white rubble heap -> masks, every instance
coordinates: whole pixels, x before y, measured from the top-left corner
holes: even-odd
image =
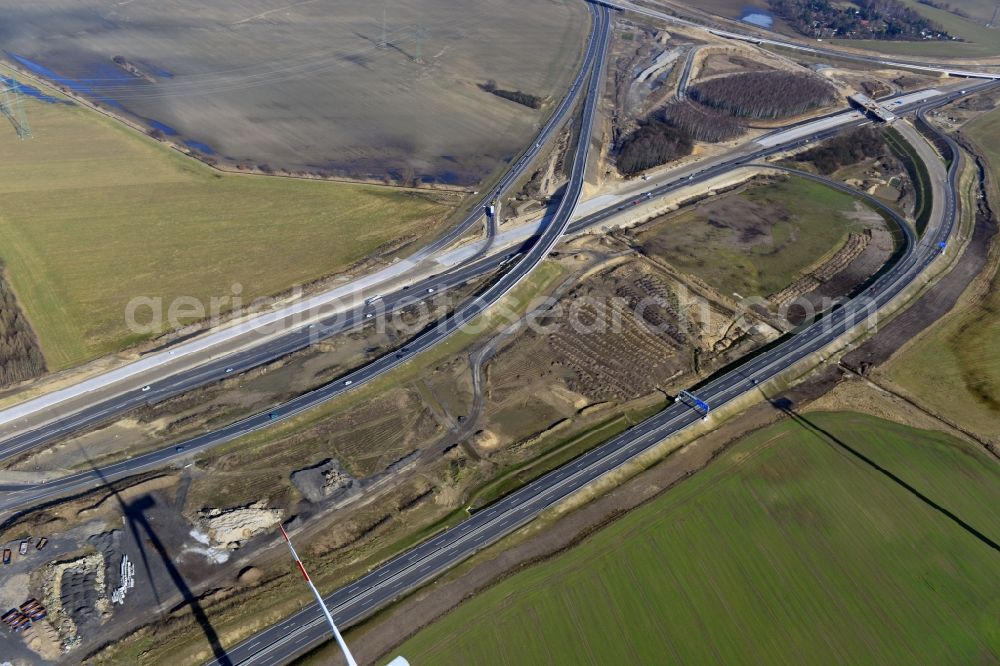
[[[230,509],[210,508],[201,511],[195,524],[199,531],[208,536],[212,545],[229,551],[236,550],[249,539],[271,528],[280,522],[284,512],[280,509],[267,508],[267,500],[262,500],[246,506]]]
[[[134,582],[135,569],[127,554],[123,554],[120,567],[120,586],[113,590],[111,596],[111,601],[116,604],[123,605],[127,591],[134,588]]]

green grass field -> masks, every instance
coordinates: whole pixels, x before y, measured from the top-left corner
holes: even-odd
[[[50,369],[58,370],[119,349],[139,340],[125,328],[125,304],[134,296],[161,297],[166,305],[176,296],[193,296],[208,306],[210,298],[232,296],[232,285],[241,284],[244,304],[333,273],[398,238],[425,236],[437,231],[451,208],[432,196],[376,187],[221,174],[145,138],[86,108],[26,101],[26,110],[36,138],[19,142],[6,120],[0,125],[0,252],[10,281],[37,334]]]
[[[422,666],[437,664],[804,663],[996,663],[1000,658],[1000,554],[882,474],[797,423],[788,420],[744,438],[707,469],[597,533],[572,550],[511,577],[470,600],[393,651]],[[851,413],[822,413],[807,416],[995,540],[1000,540],[1000,466],[979,451],[949,437]]]
[[[891,360],[887,369],[891,378],[933,410],[994,441],[1000,440],[1000,275],[994,275],[992,286],[979,302],[946,318],[911,346]],[[994,110],[968,123],[963,131],[982,148],[990,164],[996,182],[1000,182],[1000,110]]]
[[[963,11],[972,17],[972,19],[985,23],[990,21],[993,17],[997,7],[997,3],[993,0],[955,0],[950,2],[951,6]]]
[[[751,187],[738,194],[725,195],[680,214],[640,235],[645,251],[701,279],[727,296],[735,292],[744,297],[757,296],[765,297],[786,287],[817,262],[840,247],[851,230],[859,230],[860,226],[853,218],[855,200],[851,196],[808,180],[793,177],[773,184]]]
[[[949,12],[918,3],[914,0],[900,0],[905,4],[938,25],[950,35],[958,37],[960,41],[894,41],[872,40],[831,40],[835,44],[894,55],[957,58],[1000,57],[1000,30],[988,28],[981,24],[958,16]],[[972,15],[977,16],[982,14],[986,11],[980,7],[975,14],[971,8],[966,10]],[[963,2],[953,2],[956,7],[963,7]],[[992,7],[988,12],[992,15]]]
[[[974,119],[963,127],[963,131],[976,141],[977,145],[981,147],[986,154],[993,172],[1000,179],[1000,109],[995,109]]]

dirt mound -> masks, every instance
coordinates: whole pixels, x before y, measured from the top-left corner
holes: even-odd
[[[291,476],[291,480],[307,499],[313,503],[328,499],[345,499],[361,492],[361,487],[357,480],[335,459],[329,459],[316,466],[293,472]]]
[[[473,437],[472,442],[475,447],[480,450],[487,451],[497,448],[500,444],[500,439],[497,434],[487,429],[483,429],[476,432]]]
[[[197,522],[207,534],[212,544],[230,550],[238,549],[245,541],[277,524],[281,521],[284,512],[280,509],[268,509],[264,500],[248,506],[229,510],[214,508],[201,512]]]
[[[47,620],[34,621],[31,626],[24,630],[23,637],[28,648],[35,652],[44,659],[48,661],[57,661],[61,654],[58,634]]]
[[[332,505],[341,506],[361,495],[363,491],[377,488],[385,484],[389,479],[413,465],[420,456],[420,450],[415,450],[393,461],[380,472],[358,479],[353,476],[334,459],[329,459],[317,466],[294,472],[291,476],[293,482],[309,501],[314,502],[325,501]]]
[[[247,566],[240,571],[237,577],[237,583],[241,585],[250,586],[257,584],[263,578],[263,573],[259,568],[252,566]]]

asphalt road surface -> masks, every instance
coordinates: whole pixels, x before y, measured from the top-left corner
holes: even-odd
[[[101,378],[89,379],[83,387],[64,389],[56,393],[69,392],[73,395],[62,400],[86,400],[85,407],[67,409],[64,414],[40,423],[22,423],[20,433],[7,435],[0,444],[0,459],[15,455],[65,435],[108,420],[146,402],[162,400],[222,378],[230,372],[239,372],[263,364],[322,339],[319,334],[325,330],[330,335],[344,329],[324,321],[319,327],[296,330],[246,351],[228,355],[219,360],[209,360],[150,385],[149,392],[122,391],[105,388],[103,396],[92,384]],[[582,65],[569,91],[533,142],[500,181],[465,220],[446,234],[417,253],[411,260],[417,262],[439,251],[459,238],[482,218],[482,204],[507,189],[525,174],[532,162],[560,128],[580,96],[593,56],[599,26],[595,18]],[[892,62],[880,57],[844,54],[828,49],[807,47],[791,42],[764,40],[768,43],[817,53],[885,64]],[[622,2],[621,6],[629,10],[699,28],[710,29],[702,25]],[[55,395],[48,395],[0,411],[7,420],[11,411],[27,409],[37,401],[47,406],[39,409],[52,413],[56,411],[45,401],[55,399]],[[723,36],[761,42],[753,35],[713,31]],[[178,345],[159,355],[185,355],[184,345]],[[685,60],[684,77],[689,73],[694,54],[693,50]],[[434,288],[444,288],[457,284],[446,277]],[[986,78],[997,75],[974,72],[965,73]],[[946,71],[941,67],[920,65],[934,71]],[[496,231],[491,219],[487,226],[489,233]],[[485,251],[478,253],[469,261],[476,261]],[[795,144],[783,144],[777,149],[785,149]],[[817,140],[822,135],[813,135],[810,140]],[[756,154],[751,158],[759,159],[762,155]],[[146,356],[143,363],[153,360]]]
[[[290,331],[265,343],[205,363],[190,371],[179,373],[151,385],[147,392],[135,390],[92,402],[86,409],[65,415],[41,426],[23,431],[0,442],[0,459],[9,458],[79,430],[105,422],[144,404],[160,402],[198,387],[262,365],[307,347],[334,334],[353,328],[362,323],[365,310],[357,309],[339,314],[310,326]],[[630,206],[721,174],[742,164],[762,159],[800,144],[821,140],[855,124],[832,129],[728,160],[706,168],[689,179],[682,179],[646,190],[632,200],[605,208],[572,223],[568,232],[578,233],[613,216]],[[428,288],[438,292],[454,287],[497,269],[499,264],[509,261],[515,248],[483,258],[484,252],[479,252],[459,267],[394,291],[385,293],[377,305],[376,315],[390,313],[428,295]],[[183,452],[171,448],[145,462],[156,463],[187,453],[204,442],[199,440],[185,444]],[[313,393],[313,401],[336,396],[345,386],[338,380],[325,387],[324,393]],[[355,388],[372,377],[366,372],[359,371],[343,377]],[[949,100],[961,95],[956,92],[936,99]],[[986,84],[979,84],[966,89],[969,94]],[[241,421],[242,427],[251,426],[253,422]]]
[[[136,382],[150,371],[205,351],[219,349],[223,345],[246,344],[247,332],[233,327],[210,333],[189,342],[172,345],[169,349],[149,354],[127,365],[78,383],[0,410],[0,424],[9,432],[14,426],[29,432],[5,436],[2,443],[12,445],[11,452],[25,450],[20,444],[41,443],[50,439],[50,433],[59,434],[76,430],[93,424],[122,411],[114,406],[114,400],[105,398],[100,406],[92,403],[98,391],[118,393],[113,396],[122,405],[134,406],[135,401],[121,394],[121,383],[127,381]],[[529,146],[510,167],[498,183],[492,186],[464,220],[437,239],[406,260],[415,266],[449,246],[462,237],[483,218],[485,204],[503,194],[525,174],[534,161],[561,129],[580,99],[600,35],[596,11],[591,5],[591,12],[595,16],[581,66],[567,93]],[[207,363],[183,374],[197,374],[210,380],[216,375]],[[264,315],[268,321],[280,320],[286,316],[281,312],[294,309],[295,305]],[[73,407],[66,407],[69,402],[89,398],[91,402],[77,412]],[[44,419],[56,407],[62,407],[67,412],[58,419]],[[487,219],[487,235],[495,232],[494,221]],[[164,389],[157,394],[143,397],[163,399],[168,394]],[[234,364],[222,362],[223,371]],[[0,447],[0,456],[8,449]],[[248,333],[257,332],[254,326]],[[190,387],[190,382],[184,382],[185,387]],[[47,433],[41,426],[49,427]]]
[[[703,413],[680,400],[662,412],[478,512],[459,525],[441,533],[371,571],[366,575],[324,598],[339,625],[351,625],[416,588],[448,568],[534,519],[542,511],[619,467],[670,436],[703,419]],[[904,232],[905,246],[901,258],[861,296],[799,331],[796,335],[693,391],[696,396],[714,409],[746,393],[757,390],[757,386],[778,375],[793,364],[817,352],[883,308],[911,284],[940,253],[939,243],[947,242],[954,230],[957,208],[956,193],[962,155],[950,138],[945,137],[957,157],[949,167],[945,201],[935,203],[936,216],[920,241],[901,216],[868,196],[869,202],[877,206],[897,223]],[[287,663],[297,656],[330,638],[318,607],[313,605],[227,650],[226,656],[208,663],[262,666]]]
[[[561,207],[538,241],[517,263],[485,292],[462,307],[440,325],[426,332],[393,354],[382,357],[336,380],[273,408],[188,440],[94,470],[87,471],[32,485],[0,484],[0,511],[7,512],[89,490],[109,482],[142,472],[163,467],[171,462],[269,426],[316,406],[387,372],[441,341],[501,297],[544,258],[563,232],[578,233],[615,215],[627,207],[640,204],[700,180],[716,177],[732,169],[754,163],[794,146],[832,136],[846,127],[842,126],[824,132],[718,163],[684,179],[658,186],[616,205],[567,224],[572,206]],[[416,293],[425,293],[431,284],[446,284],[442,275],[402,292],[385,295],[388,307],[401,307]],[[490,262],[508,261],[509,252],[461,268],[451,279],[458,283],[492,269]],[[895,110],[899,114],[920,110],[952,101],[963,95],[958,91]],[[331,328],[355,325],[364,314],[360,309],[351,318],[328,324]],[[244,362],[252,364],[256,354],[273,354],[280,350],[268,347],[249,351]],[[178,382],[204,383],[206,378],[201,373],[180,378]],[[275,345],[308,345],[308,337],[285,341],[275,341]],[[583,161],[574,161],[574,175],[582,181]],[[203,372],[224,373],[226,368],[217,364]],[[988,82],[966,89],[965,95],[994,83]],[[563,201],[568,203],[572,190],[568,186]],[[300,334],[307,337],[311,332],[305,331]],[[825,181],[835,187],[843,185]]]
[[[241,353],[228,355],[216,361],[211,361],[150,386],[150,391],[120,393],[101,400],[95,400],[79,411],[73,411],[34,427],[23,427],[22,432],[7,436],[0,444],[0,459],[13,456],[69,433],[103,422],[112,417],[151,401],[160,401],[209,382],[224,378],[227,368],[236,373],[262,364],[320,340],[319,333],[325,328],[330,336],[343,328],[333,328],[329,322],[309,330],[301,329]],[[453,229],[411,257],[410,262],[419,262],[455,242],[484,217],[482,204],[505,192],[524,175],[535,159],[559,131],[584,92],[583,85],[590,71],[603,30],[607,30],[608,22],[599,18],[599,13],[593,5],[589,5],[595,17],[582,65],[567,94],[532,143],[469,216]],[[97,389],[92,380],[75,393],[59,402],[92,395]],[[159,354],[184,356],[183,345],[177,345]],[[51,409],[54,405],[50,405],[41,396],[38,411]],[[496,232],[493,220],[487,220],[488,237]],[[0,411],[24,410],[30,407],[27,403]],[[440,283],[441,288],[461,283],[449,280]],[[475,264],[480,256],[474,256],[466,263]],[[428,288],[422,284],[414,286],[414,290],[419,287]]]
[[[666,410],[480,512],[458,526],[436,536],[327,598],[339,623],[351,624],[535,517],[542,510],[617,467],[672,434],[696,422],[703,415],[689,406],[678,402]],[[110,479],[161,466],[190,452],[226,441],[297,413],[346,390],[346,382],[361,383],[379,375],[440,341],[507,293],[546,256],[564,232],[579,231],[620,211],[626,205],[637,204],[691,183],[687,180],[666,184],[642,194],[633,201],[591,215],[570,226],[568,222],[582,185],[590,132],[581,132],[567,189],[552,221],[530,247],[510,263],[511,268],[478,298],[458,309],[443,325],[417,338],[398,354],[379,359],[353,374],[263,413],[186,442],[181,452],[172,447],[92,472],[33,487],[5,486],[0,509],[9,510],[93,487]],[[715,407],[734,399],[821,348],[884,306],[910,284],[939,253],[938,243],[949,239],[955,220],[955,190],[959,159],[949,168],[949,185],[942,213],[918,244],[911,236],[905,253],[893,267],[879,278],[870,291],[738,368],[696,389],[697,397]],[[264,664],[283,663],[327,637],[317,608],[304,609],[294,622],[285,621],[230,649],[230,663]],[[590,75],[583,127],[591,127],[607,48],[608,20],[606,10],[597,11],[595,33],[602,37],[590,42],[581,76]],[[806,142],[805,138],[794,144],[778,146],[711,166],[692,176],[691,180],[703,180]],[[490,259],[459,269],[470,271],[487,270]],[[955,92],[934,100],[936,106],[962,95]],[[927,108],[931,104],[922,102],[897,113]],[[807,141],[823,139],[824,135],[814,135]]]
[[[591,74],[583,111],[583,128],[574,154],[569,180],[553,217],[534,243],[523,252],[510,258],[509,269],[474,299],[461,305],[437,325],[414,338],[404,347],[391,354],[379,358],[349,375],[272,408],[184,442],[98,469],[68,476],[31,487],[0,485],[0,510],[8,510],[94,487],[139,471],[161,467],[169,461],[269,426],[280,420],[287,419],[385,373],[432,347],[458,330],[502,298],[542,261],[566,231],[582,187],[589,153],[590,133],[596,109],[610,34],[607,8],[590,5],[595,13],[596,34],[587,51],[584,70]],[[41,435],[56,436],[76,426],[58,422],[5,444],[4,455],[35,445]],[[194,383],[205,379],[204,373],[211,373],[221,378],[227,367],[216,365],[177,381]],[[458,270],[456,280],[463,280],[479,268],[479,263]],[[125,397],[142,401],[152,395],[152,387],[148,393]],[[103,412],[108,408],[91,410],[95,419],[105,418]],[[433,288],[420,285],[416,288],[425,290]],[[163,386],[162,391],[178,389]]]

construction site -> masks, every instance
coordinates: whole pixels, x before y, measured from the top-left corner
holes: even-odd
[[[3,140],[20,147],[57,135],[69,148],[42,142],[30,174],[10,187],[16,221],[0,221],[3,258],[3,408],[42,388],[61,389],[197,343],[215,322],[194,317],[145,337],[122,335],[108,282],[133,290],[137,281],[236,284],[274,302],[254,313],[236,308],[222,317],[221,331],[385,271],[396,277],[367,284],[343,320],[302,323],[310,340],[247,367],[212,357],[208,380],[171,393],[170,381],[142,380],[101,417],[4,454],[0,476],[14,509],[0,521],[0,651],[9,664],[204,664],[266,632],[305,632],[302,610],[329,591],[347,595],[354,585],[388,596],[353,618],[364,661],[380,661],[436,618],[535,562],[561,553],[712,463],[736,439],[788,416],[801,403],[862,412],[907,401],[869,386],[876,361],[840,362],[819,345],[796,351],[789,378],[755,369],[815,322],[837,317],[855,299],[872,301],[905,252],[926,252],[935,271],[952,258],[924,235],[946,171],[946,142],[913,144],[931,131],[906,119],[907,107],[966,91],[940,76],[883,62],[838,60],[618,11],[609,20],[606,68],[573,80],[585,49],[583,24],[609,13],[604,5],[543,4],[527,29],[520,9],[490,0],[469,17],[436,0],[375,12],[363,3],[332,18],[306,2],[272,11],[249,5],[216,9],[205,22],[224,63],[281,61],[258,87],[215,75],[211,49],[169,58],[165,45],[194,44],[180,24],[196,20],[172,1],[161,7],[123,5],[103,16],[107,32],[80,31],[64,0],[45,0],[61,12],[51,45],[14,37],[16,69],[0,80]],[[107,191],[91,183],[67,213],[65,192],[34,208],[35,179],[68,150],[98,151],[74,128],[90,113],[99,113],[101,160],[139,211],[121,217],[158,222],[67,237],[58,231],[87,207],[89,228],[101,226]],[[651,448],[594,476],[595,487],[638,474],[618,491],[579,489],[565,515],[545,504],[537,524],[519,521],[518,493],[597,469],[579,462],[616,438],[654,439],[650,419],[683,408],[693,436],[672,450]],[[436,557],[421,550],[495,511],[516,525],[439,581],[400,582]],[[754,468],[743,485],[767,500],[764,523],[806,534],[821,524],[819,502],[770,501],[799,468],[748,462],[737,452],[731,469]],[[152,257],[123,244],[118,255],[156,266],[133,276],[108,270],[108,255],[88,252],[124,229],[146,246],[156,237],[197,236],[200,255],[166,244]],[[113,315],[87,322],[48,292],[86,280],[105,285],[85,294]],[[463,327],[422,348],[421,341],[506,280],[511,287]],[[985,166],[973,160],[959,179],[961,201],[985,202]],[[844,342],[844,360],[874,354],[920,332]],[[46,257],[87,257],[61,274],[31,254],[39,239],[65,243]],[[419,249],[464,214],[475,220],[430,260]],[[184,211],[150,208],[178,193],[177,204],[210,211],[193,227],[180,227]],[[28,506],[16,504],[29,483],[73,488]],[[516,273],[558,219],[566,229],[521,277]],[[718,418],[701,389],[723,383],[731,411]],[[955,128],[997,102],[942,111]],[[564,124],[545,129],[567,92],[581,95]],[[398,593],[361,583],[391,564]],[[392,626],[394,611],[430,599],[429,610]],[[238,203],[259,200],[263,214],[242,228]],[[935,419],[908,402],[903,416],[922,428]],[[174,15],[163,36],[135,28]],[[223,262],[233,257],[254,271],[246,280]],[[40,237],[17,227],[46,214]],[[311,644],[304,639],[281,659],[302,658]],[[215,85],[211,105],[196,106],[208,81]],[[204,279],[184,259],[216,267]],[[525,167],[501,189],[495,176]],[[325,391],[329,397],[303,408],[297,402]],[[281,280],[306,282],[305,292],[289,291]],[[276,38],[303,35],[295,50]],[[152,195],[147,175],[169,187]],[[277,270],[307,268],[266,283]],[[339,659],[320,649],[313,664]]]

